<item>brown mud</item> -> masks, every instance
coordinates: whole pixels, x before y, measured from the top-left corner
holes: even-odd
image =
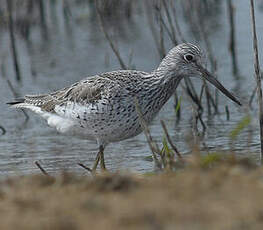
[[[43,175],[35,175],[9,178],[1,182],[0,191],[0,229],[59,229],[63,230],[88,229],[188,229],[202,230],[207,229],[263,229],[263,168],[244,164],[230,164],[224,162],[210,169],[198,167],[193,165],[177,172],[147,175],[122,174],[122,173],[99,175],[94,178],[90,176],[78,176],[70,174],[64,174],[54,177]]]

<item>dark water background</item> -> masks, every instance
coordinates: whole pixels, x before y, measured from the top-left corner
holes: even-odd
[[[46,6],[46,14],[48,38],[44,39],[41,27],[37,24],[32,26],[29,39],[25,40],[17,30],[15,34],[22,77],[22,82],[18,83],[15,79],[8,29],[3,26],[0,30],[0,62],[1,66],[0,87],[0,123],[7,131],[5,135],[0,136],[0,175],[32,173],[38,171],[33,161],[38,160],[45,169],[50,172],[58,172],[64,170],[83,172],[77,165],[78,161],[90,166],[93,162],[97,149],[96,142],[60,135],[54,130],[46,125],[45,121],[31,113],[29,121],[25,124],[23,114],[19,111],[10,109],[5,103],[14,97],[5,78],[9,78],[19,95],[44,93],[67,86],[85,77],[108,71],[120,69],[119,64],[101,30],[93,4],[77,2],[70,4],[71,13],[67,21],[63,13],[63,1],[50,1]],[[218,65],[217,77],[220,81],[246,104],[255,85],[254,77],[252,41],[249,8],[249,1],[245,0],[233,1],[235,8],[237,54],[240,79],[236,81],[232,73],[231,58],[228,48],[230,31],[226,1],[214,1],[213,11],[206,12],[204,16],[209,40]],[[157,67],[160,61],[160,56],[154,44],[154,39],[149,27],[145,5],[143,1],[133,6],[130,17],[126,17],[125,13],[121,13],[113,20],[106,23],[107,30],[118,47],[121,55],[127,64],[130,60],[131,66],[139,70],[150,71]],[[228,150],[231,148],[229,134],[240,120],[247,114],[246,109],[242,109],[235,105],[223,95],[219,93],[220,115],[211,117],[207,116],[206,105],[203,116],[207,129],[203,142],[206,147],[204,151]],[[110,145],[105,149],[105,155],[107,167],[112,170],[126,170],[144,172],[154,170],[153,162],[147,161],[146,157],[151,155],[145,136],[142,134],[134,138]],[[177,91],[182,97],[182,117],[179,123],[176,123],[173,98],[166,104],[151,126],[151,132],[156,141],[161,142],[163,135],[160,123],[160,118],[165,121],[171,136],[178,149],[184,154],[190,154],[187,137],[192,131],[192,111],[190,101],[179,86]],[[257,118],[257,110],[251,110],[252,122],[251,126],[243,130],[234,143],[233,148],[240,155],[250,155],[257,160],[260,149]],[[177,17],[185,39],[205,47],[204,42],[193,34],[189,20],[189,15],[184,14],[178,2]],[[260,60],[262,64],[263,42],[263,1],[257,0],[256,5],[256,13]],[[173,46],[166,33],[164,44],[168,51]],[[201,80],[193,79],[194,83],[198,92],[200,92]],[[231,114],[230,121],[226,119],[225,108],[226,104]],[[253,108],[257,107],[254,101]]]

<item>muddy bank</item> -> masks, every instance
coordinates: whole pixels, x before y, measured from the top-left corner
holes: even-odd
[[[201,169],[197,167],[191,167],[178,172],[159,175],[127,175],[115,174],[93,177],[87,176],[78,176],[66,174],[53,178],[42,175],[36,175],[12,178],[1,182],[0,197],[0,229],[107,229],[211,229],[262,229],[263,225],[263,168],[248,168],[248,166],[223,164],[212,169]]]

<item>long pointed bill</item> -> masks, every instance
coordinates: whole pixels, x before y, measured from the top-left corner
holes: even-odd
[[[197,65],[200,72],[201,74],[202,72],[203,77],[217,88],[224,94],[229,98],[236,103],[241,106],[242,105],[237,98],[230,93],[214,76],[207,70],[200,65]]]

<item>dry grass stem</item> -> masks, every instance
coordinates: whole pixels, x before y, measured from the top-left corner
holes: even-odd
[[[208,33],[207,32],[204,24],[202,14],[201,16],[199,12],[199,15],[197,15],[196,19],[198,23],[195,24],[199,27],[198,28],[199,32],[203,41],[204,41],[206,48],[207,54],[211,64],[213,74],[214,72],[215,74],[216,66],[216,60],[213,53],[212,47],[210,42]]]
[[[21,73],[18,61],[18,57],[16,45],[14,30],[13,19],[13,0],[6,0],[8,11],[8,17],[9,23],[8,21],[9,33],[10,39],[13,58],[15,71],[16,73],[16,80],[19,81],[21,80]]]
[[[232,58],[232,70],[233,74],[237,79],[238,77],[238,72],[237,57],[236,52],[237,54],[236,45],[235,27],[235,22],[234,17],[235,11],[233,5],[232,0],[227,0],[228,7],[228,11],[230,27],[230,35],[229,48]]]
[[[257,91],[257,85],[253,90],[249,100],[249,107],[252,108],[252,104],[256,93]]]
[[[6,129],[2,126],[0,126],[0,130],[2,131],[2,135],[5,135],[6,133]]]
[[[160,45],[161,57],[164,58],[166,54],[166,52],[164,42],[164,23],[162,23],[162,16],[161,1],[159,7],[157,4],[156,9],[157,13],[157,17],[159,21],[159,29]]]
[[[99,17],[99,22],[103,33],[108,42],[109,42],[110,46],[118,60],[120,65],[122,69],[128,69],[128,68],[122,58],[117,48],[110,37],[104,25],[103,20],[103,16],[98,6],[97,0],[95,1],[96,9],[97,13]]]
[[[209,88],[206,83],[204,83],[205,87],[206,94],[208,103],[209,103],[208,107],[210,110],[210,102],[214,109],[216,114],[218,113],[218,106],[211,93],[210,92]]]
[[[186,96],[191,100],[189,100],[191,104],[193,113],[193,119],[195,119],[194,125],[195,131],[199,131],[197,129],[197,123],[199,119],[200,121],[200,122],[203,128],[203,134],[206,130],[206,126],[202,119],[202,115],[203,109],[201,104],[198,104],[202,102],[200,102],[198,97],[197,96],[198,100],[196,101],[195,99],[188,90],[186,86],[181,85],[182,88],[186,94]],[[195,105],[199,106],[198,107],[197,109]]]
[[[81,163],[78,163],[78,165],[91,173],[92,173],[92,169],[88,167]]]
[[[175,46],[179,44],[177,37],[176,39],[176,34],[174,26],[172,20],[166,0],[162,0],[162,3],[164,7],[165,11],[169,26],[170,26],[170,30],[171,38],[172,41]]]
[[[44,3],[47,1],[39,0],[38,0],[39,12],[40,16],[40,20],[42,32],[42,36],[46,39],[48,39],[48,32],[46,20],[45,8]]]
[[[230,114],[227,104],[225,107],[226,116],[226,120],[229,121],[230,119]]]
[[[35,165],[39,168],[42,173],[47,176],[50,176],[46,171],[40,164],[38,161],[35,161]]]
[[[140,123],[146,137],[147,141],[152,153],[154,161],[155,161],[156,166],[160,169],[162,169],[161,163],[160,163],[156,154],[156,152],[159,156],[163,157],[162,156],[161,152],[156,142],[154,142],[152,137],[148,126],[145,121],[143,117],[143,115],[139,106],[139,104],[137,98],[135,98],[135,103],[136,111],[138,115]]]
[[[146,12],[148,24],[154,41],[154,43],[157,49],[159,55],[161,60],[164,56],[164,55],[159,42],[159,38],[157,30],[155,26],[153,13],[152,4],[151,6],[152,2],[151,0],[149,4],[149,0],[146,0],[145,2],[144,0]]]
[[[173,143],[171,139],[167,129],[164,121],[162,120],[160,121],[164,132],[166,138],[168,142],[171,146],[174,151],[178,157],[178,158],[182,159],[182,156],[175,145]]]
[[[181,103],[179,97],[178,99],[178,95],[175,91],[174,96],[174,104],[175,110],[178,105],[179,105],[179,106],[176,112],[177,123],[178,122],[179,122],[181,118],[181,104],[180,106],[179,103]]]
[[[184,43],[186,43],[186,41],[183,36],[181,30],[180,26],[177,19],[177,14],[176,10],[175,3],[174,1],[171,1],[171,6],[173,14],[174,21],[175,23],[176,30],[178,34],[178,38],[179,37],[181,42]]]
[[[203,109],[202,104],[200,99],[196,93],[196,92],[191,81],[189,80],[191,79],[184,78],[185,84],[185,85],[184,87],[182,83],[181,86],[185,92],[188,97],[189,97],[191,101],[195,103],[198,107],[198,110],[203,111]]]
[[[263,158],[263,107],[261,81],[261,73],[259,63],[258,47],[257,38],[256,26],[255,15],[254,4],[254,0],[250,0],[250,10],[251,16],[252,30],[253,38],[254,58],[254,65],[255,75],[257,86],[258,103],[259,109],[259,115],[260,131],[260,135],[261,151],[260,160],[262,164]]]

